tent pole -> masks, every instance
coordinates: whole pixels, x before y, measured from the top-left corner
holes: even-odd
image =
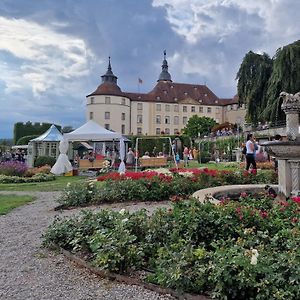
[[[138,142],[139,138],[136,139],[135,154],[135,172],[137,172],[138,160],[137,154],[138,152]]]

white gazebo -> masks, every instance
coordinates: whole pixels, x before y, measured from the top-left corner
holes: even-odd
[[[48,156],[53,157],[57,159],[59,155],[59,144],[62,139],[63,139],[63,135],[61,133],[57,128],[55,125],[51,125],[51,126],[48,130],[38,137],[33,139],[29,141],[28,147],[27,164],[32,167],[34,163],[34,160],[39,156]]]

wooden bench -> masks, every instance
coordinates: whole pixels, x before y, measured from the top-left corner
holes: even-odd
[[[167,157],[151,157],[149,158],[141,158],[139,159],[139,163],[140,167],[144,168],[147,167],[161,167],[168,166],[168,164]]]
[[[87,159],[80,159],[79,162],[79,169],[100,169],[104,167],[104,164],[105,160],[103,159],[99,160],[97,159],[93,161],[91,161]]]

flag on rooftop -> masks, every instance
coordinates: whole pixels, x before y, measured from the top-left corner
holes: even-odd
[[[143,83],[143,80],[140,78],[138,78],[138,83],[141,84]]]

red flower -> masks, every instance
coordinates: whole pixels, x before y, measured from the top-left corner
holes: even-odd
[[[293,196],[295,197],[291,197],[292,201],[296,202],[296,203],[300,204],[300,196]]]
[[[261,210],[260,215],[262,218],[267,218],[268,217],[268,213],[266,211],[262,211]]]
[[[252,169],[251,172],[251,174],[256,175],[257,174],[257,170],[256,169]]]
[[[297,217],[293,217],[292,219],[292,223],[297,223],[298,222],[298,218]]]

